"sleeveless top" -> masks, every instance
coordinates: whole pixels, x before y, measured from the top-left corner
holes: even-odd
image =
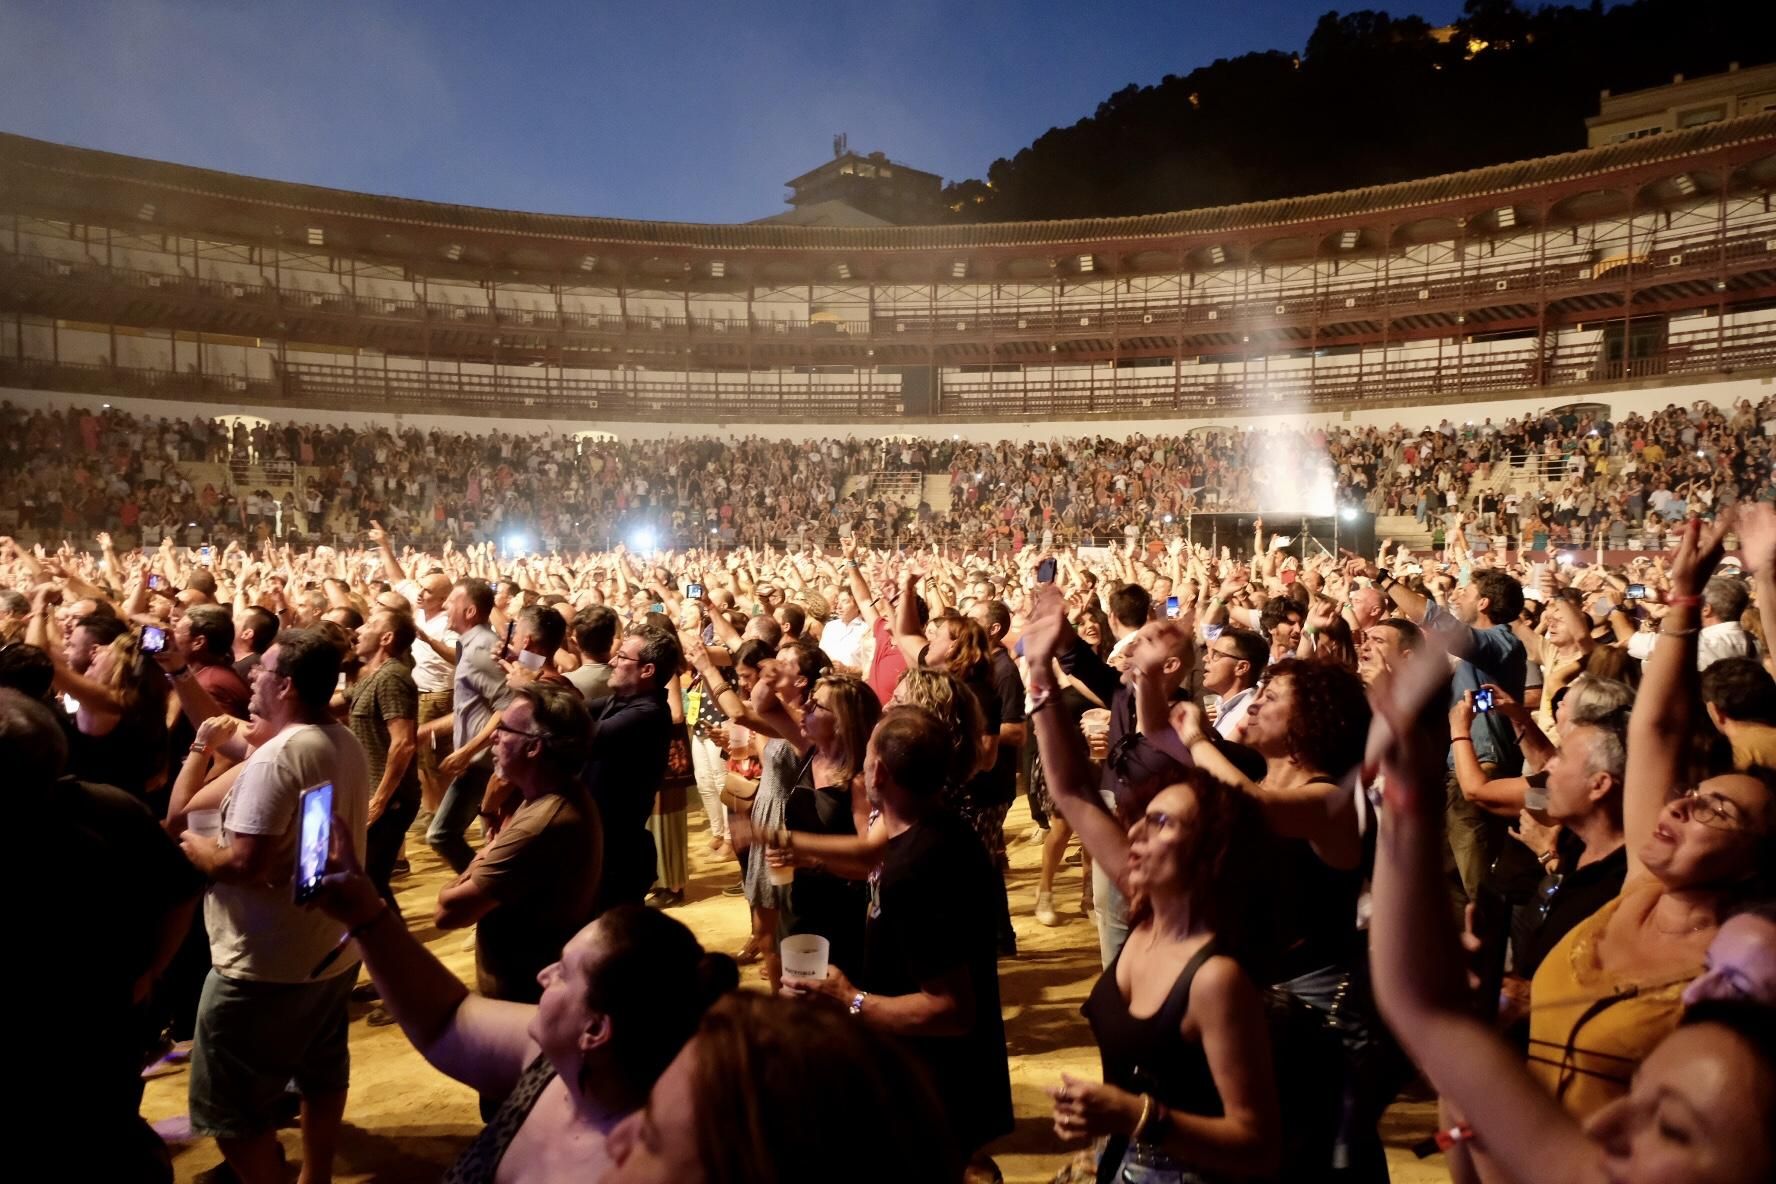
[[[829,938],[829,961],[852,975],[860,972],[868,896],[867,885],[862,881],[845,879],[823,869],[797,868],[786,906],[778,913],[782,936],[811,933]],[[820,787],[813,785],[811,762],[802,772],[785,805],[785,824],[790,830],[804,833],[850,837],[856,834],[850,787],[844,785]]]
[[[540,1053],[525,1070],[492,1119],[456,1161],[442,1179],[441,1184],[492,1184],[502,1158],[543,1091],[557,1074],[545,1056]]]
[[[1612,981],[1600,965],[1596,946],[1624,899],[1619,896],[1571,929],[1544,957],[1531,982],[1529,1069],[1571,1115],[1582,1120],[1627,1093],[1630,1079],[1641,1061],[1676,1027],[1682,1012],[1682,990],[1702,967],[1676,967],[1658,983],[1644,984]]]
[[[1132,1093],[1151,1093],[1172,1110],[1209,1117],[1223,1117],[1223,1105],[1201,1043],[1186,1040],[1179,1031],[1189,1008],[1190,993],[1197,971],[1217,950],[1217,940],[1211,939],[1185,965],[1160,1008],[1150,1017],[1134,1018],[1116,980],[1122,950],[1100,977],[1082,1008],[1100,1049],[1104,1082]],[[1125,1136],[1112,1136],[1100,1162],[1100,1180],[1121,1165],[1130,1140]]]

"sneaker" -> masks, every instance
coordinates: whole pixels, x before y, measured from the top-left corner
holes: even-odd
[[[684,904],[686,895],[684,889],[674,890],[661,888],[654,890],[647,895],[646,902],[649,906],[659,908],[667,908],[674,907]]]
[[[1060,924],[1060,920],[1053,906],[1052,893],[1048,892],[1038,893],[1035,909],[1035,918],[1041,924],[1048,927],[1053,927]]]
[[[409,860],[403,857],[396,860],[392,866],[391,871],[391,878],[409,875],[411,871],[411,866]]]
[[[724,887],[721,891],[721,895],[728,897],[740,897],[744,895],[744,881],[736,880]]]

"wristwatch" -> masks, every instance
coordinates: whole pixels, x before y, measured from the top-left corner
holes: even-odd
[[[863,991],[859,991],[853,997],[848,1006],[849,1013],[853,1015],[857,1015],[861,1014],[868,993]]]

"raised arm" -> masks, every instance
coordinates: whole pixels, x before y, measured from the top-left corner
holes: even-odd
[[[392,583],[406,580],[407,575],[390,543],[386,532],[379,521],[372,520],[369,538],[378,546],[387,579]]]
[[[1697,653],[1701,594],[1722,555],[1722,541],[1733,517],[1726,512],[1707,528],[1695,517],[1688,521],[1670,567],[1671,594],[1651,656],[1644,662],[1642,684],[1630,717],[1623,811],[1625,846],[1630,880],[1642,870],[1637,854],[1651,836],[1666,801],[1685,773],[1685,752],[1694,717],[1693,703],[1698,691]]]
[[[1580,1129],[1551,1095],[1530,1077],[1521,1060],[1471,1009],[1457,934],[1442,883],[1444,735],[1434,712],[1424,710],[1447,686],[1448,670],[1443,655],[1434,650],[1415,657],[1392,685],[1390,701],[1377,702],[1369,751],[1386,775],[1387,799],[1375,864],[1370,946],[1376,1000],[1393,1033],[1443,1097],[1459,1109],[1477,1135],[1476,1146],[1500,1162],[1514,1179],[1601,1184],[1600,1159]]]

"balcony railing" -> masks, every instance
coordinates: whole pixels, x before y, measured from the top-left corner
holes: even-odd
[[[853,315],[816,320],[616,313],[503,306],[497,293],[490,302],[473,304],[335,292],[314,292],[221,278],[206,278],[25,254],[0,253],[0,272],[89,289],[96,286],[278,311],[279,316],[332,316],[418,324],[648,339],[703,338],[741,342],[892,344],[1203,333],[1259,326],[1322,324],[1411,315],[1423,311],[1529,305],[1592,293],[1616,293],[1665,282],[1708,281],[1776,265],[1776,214],[1756,214],[1719,229],[1665,234],[1607,259],[1575,258],[1570,249],[1544,260],[1475,259],[1430,269],[1404,262],[1364,281],[1319,277],[1305,284],[1199,284],[1178,296],[1085,303],[1055,300],[1048,303],[956,302],[913,308],[859,306]]]
[[[1371,357],[1282,362],[1141,369],[1027,369],[1015,374],[942,373],[940,415],[962,418],[1134,415],[1175,416],[1356,407],[1413,400],[1446,401],[1591,384],[1776,369],[1776,320],[1672,333],[1660,351],[1622,363],[1607,359],[1597,339],[1540,354],[1535,347],[1474,346],[1432,358]],[[602,376],[480,374],[291,363],[265,379],[37,360],[0,359],[0,385],[229,404],[696,424],[796,420],[807,422],[891,421],[904,415],[899,374],[864,372],[840,380],[816,375],[625,371]]]

